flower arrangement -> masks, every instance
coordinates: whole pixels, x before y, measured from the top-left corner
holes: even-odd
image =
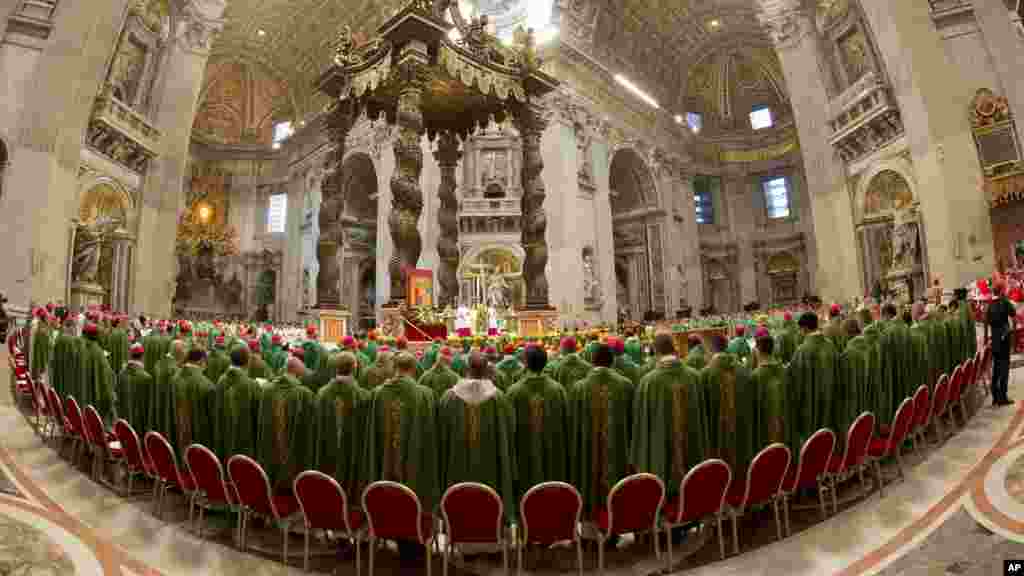
[[[194,204],[179,216],[176,237],[176,252],[181,255],[196,256],[205,251],[209,251],[218,257],[238,255],[239,251],[238,245],[239,241],[238,234],[234,227],[229,225],[218,225],[214,223],[203,223],[195,212],[196,205]]]

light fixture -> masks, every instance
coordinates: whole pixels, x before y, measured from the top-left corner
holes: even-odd
[[[616,74],[614,78],[617,82],[631,92],[640,99],[649,105],[657,109],[661,108],[657,101],[652,97],[634,84],[624,76],[620,74]]]
[[[711,19],[707,24],[708,28],[711,30],[716,30],[720,28],[721,24],[720,20],[716,19]]]
[[[266,35],[266,31],[262,29],[258,29],[257,31],[257,35],[261,37],[263,37]]]
[[[198,214],[199,218],[202,223],[208,223],[212,214],[212,210],[209,206],[205,204],[201,204],[199,207]]]
[[[682,124],[683,122],[683,118],[682,116],[677,114],[677,115],[674,116],[674,119],[677,124]]]

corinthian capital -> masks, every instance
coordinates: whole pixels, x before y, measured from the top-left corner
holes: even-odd
[[[183,48],[195,52],[208,53],[217,34],[222,28],[224,23],[221,18],[225,5],[224,0],[191,0],[184,8],[181,13],[181,26],[179,36]]]
[[[796,2],[784,2],[783,5],[760,15],[760,20],[767,28],[777,48],[782,49],[795,47],[814,30],[814,15],[807,9]]]

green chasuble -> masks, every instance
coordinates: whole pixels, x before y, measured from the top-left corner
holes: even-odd
[[[110,353],[109,360],[111,367],[115,374],[119,374],[124,367],[129,357],[129,345],[127,333],[123,328],[115,328],[110,331],[106,344],[106,350]]]
[[[175,397],[175,406],[177,441],[177,449],[179,456],[179,462],[184,462],[185,448],[194,443],[199,443],[215,451],[216,445],[215,415],[213,411],[215,392],[214,386],[205,376],[202,368],[193,364],[185,364],[177,373],[173,381],[173,386]]]
[[[803,442],[819,429],[825,427],[835,428],[832,419],[832,398],[837,385],[839,370],[839,357],[834,345],[822,332],[816,332],[806,336],[788,366],[789,420],[792,430],[794,446],[802,446]]]
[[[49,383],[62,397],[71,396],[75,397],[77,402],[81,397],[81,365],[83,361],[84,349],[84,342],[79,338],[62,332],[57,338],[54,344],[51,360],[52,365],[49,375]]]
[[[881,402],[875,415],[878,422],[884,424],[891,423],[897,408],[904,398],[908,396],[907,389],[912,386],[914,377],[911,371],[912,353],[909,329],[903,321],[882,321],[882,331],[879,341],[879,348],[882,361]]]
[[[171,351],[171,339],[163,335],[159,331],[155,330],[143,338],[144,355],[143,360],[146,371],[151,374],[155,374],[156,364],[167,354]]]
[[[930,395],[935,383],[931,379],[933,368],[932,358],[928,348],[928,336],[926,328],[919,322],[910,327],[909,332],[913,357],[913,361],[918,380],[920,384],[924,384],[928,386]]]
[[[775,338],[775,347],[776,355],[783,364],[788,364],[792,359],[801,341],[799,330],[794,326],[785,326]]]
[[[153,425],[150,419],[151,405],[153,400],[154,386],[154,378],[146,372],[141,361],[130,360],[118,376],[117,396],[119,416],[127,420],[139,436],[141,442],[146,432],[153,429]]]
[[[562,360],[562,356],[554,356],[549,358],[549,360],[545,366],[542,372],[543,375],[548,377],[554,379],[556,373]]]
[[[531,487],[544,481],[569,481],[568,445],[567,398],[564,388],[553,380],[545,376],[527,371],[525,377],[508,389],[507,398],[513,410],[515,440],[512,451],[516,459],[518,471],[516,501]]]
[[[930,317],[924,321],[928,334],[928,338],[929,354],[933,356],[933,361],[937,370],[934,375],[934,381],[937,382],[939,377],[943,374],[952,375],[949,366],[951,364],[948,339],[946,334],[947,328],[944,322],[941,319]]]
[[[368,390],[373,390],[394,376],[394,370],[393,363],[394,355],[390,352],[385,352],[378,354],[374,365],[367,370],[362,381],[360,381],[360,385]]]
[[[613,369],[604,367],[594,367],[586,378],[573,383],[567,388],[569,405],[569,449],[570,481],[580,491],[584,506],[584,515],[588,518],[594,518],[595,511],[604,505],[609,489],[629,473],[629,455],[634,387],[633,383]]]
[[[103,420],[109,425],[116,417],[116,397],[114,375],[104,351],[98,342],[86,340],[84,354],[82,358],[81,397],[77,399],[83,411],[88,404],[93,405]]]
[[[674,356],[666,356],[659,360],[656,368],[642,379],[633,396],[633,428],[630,449],[630,461],[636,471],[653,473],[663,481],[668,495],[673,496],[678,492],[679,486],[688,469],[702,462],[708,454],[707,429],[705,418],[705,401],[699,373]]]
[[[233,365],[227,368],[217,380],[211,380],[214,388],[211,406],[213,439],[213,445],[207,446],[224,460],[233,454],[228,439],[231,435],[230,423],[227,406],[227,394],[232,386],[244,379],[248,379],[247,370]],[[209,372],[209,365],[205,371]]]
[[[686,359],[687,366],[699,371],[705,367],[706,363],[703,347],[698,346],[689,350]]]
[[[560,362],[557,369],[552,377],[564,387],[567,392],[569,391],[571,386],[587,377],[592,368],[591,364],[584,360],[577,353],[570,353],[565,355]]]
[[[337,375],[337,363],[335,357],[325,351],[319,359],[317,371],[307,372],[306,376],[302,379],[302,383],[314,393],[327,384]]]
[[[212,351],[208,356],[204,374],[210,382],[217,383],[223,374],[231,364],[230,358],[223,349],[217,348]]]
[[[154,376],[154,388],[153,399],[150,405],[149,421],[152,425],[153,429],[161,433],[172,446],[176,446],[178,440],[177,433],[176,398],[173,383],[177,376],[179,368],[173,355],[167,354],[156,364]]]
[[[755,445],[758,450],[769,444],[779,442],[789,445],[792,451],[791,432],[787,423],[787,418],[789,411],[787,405],[787,374],[784,365],[775,358],[771,357],[767,359],[761,358],[758,362],[758,367],[751,373],[751,383],[756,389],[758,397],[757,405],[759,412],[757,420],[759,425]]]
[[[638,366],[643,366],[646,364],[642,345],[636,337],[629,337],[624,344],[624,353]]]
[[[751,357],[751,349],[748,340],[744,337],[734,337],[729,343],[726,351],[738,357],[738,359],[744,362],[748,362]]]
[[[861,335],[848,340],[846,351],[840,354],[838,388],[835,393],[833,420],[836,426],[833,430],[836,434],[837,449],[841,450],[845,446],[846,434],[850,426],[863,411],[867,410],[871,399],[868,388],[872,381],[872,361],[873,357],[870,343]]]
[[[464,376],[466,371],[467,365],[467,358],[465,354],[455,354],[452,360],[451,367],[453,371],[460,375],[460,377]]]
[[[440,502],[440,469],[438,435],[433,391],[417,384],[411,377],[395,377],[374,389],[367,414],[367,424],[359,473],[360,486],[380,479],[403,483],[415,492],[419,498],[424,511],[433,510]]]
[[[439,433],[442,491],[459,482],[477,482],[492,487],[502,497],[507,517],[514,520],[517,516],[518,508],[515,492],[516,463],[513,457],[513,412],[505,395],[488,380],[464,379],[440,397],[437,424]]]
[[[248,369],[248,374],[250,378],[268,378],[268,369],[266,364],[263,359],[259,355],[253,354],[250,358]]]
[[[282,372],[287,362],[288,356],[287,352],[278,343],[264,350],[263,358],[272,375],[275,376]]]
[[[756,445],[757,433],[760,428],[757,390],[753,388],[749,372],[735,355],[726,352],[714,355],[708,365],[701,373],[708,409],[708,444],[711,454],[726,461],[735,473],[743,473],[760,447]]]
[[[522,377],[526,368],[515,353],[506,356],[494,366],[498,377],[495,385],[499,388],[506,391]]]
[[[860,411],[871,411],[876,417],[876,422],[878,422],[879,407],[884,406],[883,397],[883,356],[880,348],[881,334],[881,323],[872,323],[868,329],[864,330],[859,338],[862,338],[869,360],[868,372],[869,377],[863,388],[863,403],[859,405]]]
[[[639,383],[643,376],[643,369],[633,362],[631,358],[624,354],[622,354],[615,357],[613,368],[629,380],[635,385]]]
[[[841,317],[836,317],[830,319],[823,331],[826,337],[831,340],[837,351],[845,350],[848,337]]]
[[[259,431],[257,446],[258,459],[267,473],[275,493],[291,493],[292,481],[299,472],[315,467],[315,395],[291,375],[285,374],[276,379],[263,393],[260,404]]]
[[[30,346],[30,352],[31,356],[30,367],[31,374],[34,379],[38,379],[41,374],[48,370],[49,359],[51,350],[50,333],[51,329],[44,321],[38,321],[34,331]]]
[[[220,379],[224,385],[224,407],[219,416],[226,422],[225,433],[223,440],[225,453],[221,457],[226,461],[227,457],[237,454],[243,454],[255,459],[259,456],[256,449],[259,431],[259,412],[262,389],[254,379],[246,376],[244,371],[236,367],[230,367]]]
[[[965,358],[973,358],[977,352],[977,337],[976,320],[972,308],[968,302],[961,302],[959,310],[960,319],[963,324],[963,328],[965,341]]]
[[[317,391],[315,400],[316,420],[316,442],[315,465],[318,470],[335,478],[348,494],[361,494],[362,486],[358,485],[358,469],[366,428],[366,414],[371,394],[360,387],[351,376],[339,376]]]
[[[311,372],[316,372],[319,368],[324,351],[318,341],[312,340],[307,340],[302,343],[303,355],[303,361],[307,370]]]
[[[456,385],[460,378],[445,362],[436,362],[433,367],[425,371],[419,379],[419,384],[431,389],[434,393],[436,398],[440,398],[449,389]]]

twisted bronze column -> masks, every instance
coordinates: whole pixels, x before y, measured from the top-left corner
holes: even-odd
[[[456,188],[455,168],[463,153],[459,149],[459,141],[457,136],[450,132],[445,132],[439,137],[438,146],[434,156],[440,166],[441,178],[438,194],[440,201],[438,213],[438,221],[440,232],[437,245],[440,262],[438,277],[439,286],[437,302],[438,306],[456,305],[459,292],[458,271],[460,256],[458,237],[459,233],[458,220],[458,203],[455,192]]]
[[[521,171],[523,190],[523,194],[521,202],[522,222],[521,242],[525,252],[523,275],[526,288],[526,309],[549,309],[549,289],[545,271],[548,260],[548,250],[546,242],[546,216],[543,206],[546,195],[545,187],[541,175],[543,164],[540,148],[540,140],[547,123],[542,105],[528,102],[516,115],[515,122],[523,143],[523,159]]]
[[[389,264],[391,302],[405,301],[407,294],[407,271],[415,268],[421,252],[422,242],[417,226],[423,207],[423,200],[420,182],[423,160],[420,138],[423,128],[423,120],[420,108],[423,83],[414,70],[406,72],[408,78],[399,95],[397,109],[397,136],[393,145],[396,162],[396,167],[390,181],[392,204],[388,222],[395,252]]]
[[[339,292],[340,265],[337,258],[340,243],[342,239],[341,218],[344,212],[345,197],[342,188],[342,165],[344,161],[347,136],[354,122],[354,115],[349,103],[343,102],[335,105],[326,117],[326,129],[330,140],[334,145],[327,164],[327,173],[321,185],[322,197],[318,220],[319,232],[317,251],[319,273],[317,279],[317,308],[326,309],[337,309],[341,303],[341,296]]]

